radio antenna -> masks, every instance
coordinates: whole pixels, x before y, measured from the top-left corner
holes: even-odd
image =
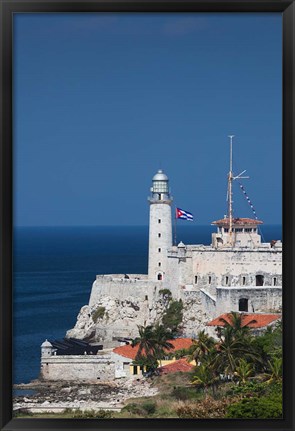
[[[228,175],[228,190],[227,194],[228,206],[229,230],[229,241],[228,241],[230,246],[233,246],[233,234],[232,236],[233,230],[232,226],[233,224],[233,199],[232,184],[234,180],[239,179],[247,179],[250,177],[246,176],[241,176],[247,171],[245,170],[241,172],[241,173],[236,176],[234,176],[233,171],[233,139],[235,135],[228,135],[228,136],[230,140],[230,169]]]

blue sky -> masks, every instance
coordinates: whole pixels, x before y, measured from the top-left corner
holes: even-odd
[[[229,167],[229,133],[234,135],[234,170],[236,174],[246,169],[250,179],[242,181],[259,217],[267,224],[281,223],[282,80],[281,65],[282,54],[281,15],[273,13],[249,14],[155,14],[74,13],[70,14],[16,14],[14,20],[14,223],[19,226],[98,225],[144,225],[148,223],[148,195],[153,175],[160,167],[168,174],[175,205],[193,213],[197,224],[208,224],[226,214],[226,178]],[[234,189],[235,216],[249,217],[252,213],[237,184]]]

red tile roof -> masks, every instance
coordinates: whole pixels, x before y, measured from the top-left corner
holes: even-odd
[[[265,314],[245,313],[241,313],[241,327],[247,326],[250,328],[260,328],[264,327],[277,320],[281,318],[281,314]],[[225,322],[231,325],[232,324],[231,313],[227,313],[219,316],[208,323],[207,322],[207,326],[225,326]]]
[[[139,348],[139,344],[134,347],[130,345],[125,345],[123,346],[117,347],[112,351],[117,354],[131,359],[135,359],[136,356]],[[178,350],[185,349],[189,348],[192,344],[192,339],[190,338],[176,338],[178,339],[169,340],[169,341],[174,347],[170,349],[165,349],[166,352],[172,352]]]
[[[178,360],[170,364],[164,365],[163,366],[158,368],[161,374],[165,374],[177,372],[181,371],[182,372],[187,372],[191,371],[194,367],[195,366],[189,363],[188,363],[186,359],[183,358]]]
[[[233,225],[254,225],[263,224],[263,222],[259,220],[247,218],[233,218]],[[229,226],[229,218],[225,218],[215,221],[213,221],[212,224],[213,225]]]

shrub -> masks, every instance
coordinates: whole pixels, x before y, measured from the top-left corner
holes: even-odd
[[[155,413],[156,409],[156,403],[151,401],[147,401],[142,404],[142,408],[150,415]]]
[[[96,323],[98,319],[102,319],[104,317],[105,311],[105,307],[100,306],[100,307],[97,308],[92,314],[92,318],[94,322],[95,323]]]
[[[169,306],[163,315],[162,319],[162,323],[165,328],[170,330],[172,334],[172,335],[176,335],[179,333],[180,329],[179,327],[182,322],[183,316],[183,303],[181,299],[179,301],[175,300],[171,301]]]
[[[25,408],[22,408],[14,412],[14,417],[29,416],[33,416],[33,414],[29,409]]]
[[[171,396],[176,399],[179,400],[184,401],[194,399],[199,397],[199,393],[193,388],[187,388],[183,386],[175,386],[171,392]]]
[[[207,397],[195,403],[189,402],[191,403],[180,403],[178,409],[177,407],[176,412],[179,418],[207,419],[218,418],[224,418],[226,414],[226,409],[228,405],[233,401],[228,398],[224,398],[220,400],[215,400],[211,397]]]
[[[238,418],[247,419],[251,418],[264,419],[278,419],[282,418],[282,397],[278,396],[271,397],[262,397],[244,398],[239,402],[232,405],[228,407],[226,417],[229,418]]]
[[[249,381],[242,385],[233,384],[228,392],[228,394],[232,394],[237,395],[239,394],[247,396],[254,396],[254,395],[258,396],[263,395],[263,394],[265,390],[265,384],[264,384],[260,382],[253,381]]]
[[[142,408],[139,404],[134,403],[130,403],[128,404],[122,408],[122,411],[126,411],[132,414],[139,415],[143,415],[144,413],[143,409]]]
[[[68,408],[64,410],[64,413],[71,416],[71,418],[78,419],[94,419],[94,418],[105,419],[112,418],[114,414],[110,411],[104,410],[99,409],[101,410],[96,411],[92,409],[90,410],[81,411],[80,409],[75,410]]]

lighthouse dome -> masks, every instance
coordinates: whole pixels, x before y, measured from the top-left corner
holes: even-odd
[[[162,170],[158,170],[158,172],[154,175],[153,180],[154,181],[168,181],[168,177],[167,176]]]

